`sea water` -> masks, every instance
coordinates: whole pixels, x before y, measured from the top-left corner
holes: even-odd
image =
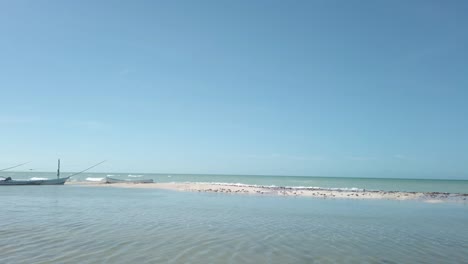
[[[221,183],[240,184],[270,186],[309,187],[313,187],[348,190],[372,190],[395,191],[428,192],[468,193],[468,180],[451,180],[429,179],[406,179],[384,178],[361,178],[339,177],[320,177],[298,176],[270,176],[248,175],[214,175],[192,174],[155,174],[133,173],[85,173],[72,177],[69,181],[98,181],[102,180],[107,176],[114,178],[131,180],[140,179],[152,179],[156,182],[192,182]],[[40,172],[1,172],[0,177],[11,177],[14,179],[43,179],[47,178],[51,179],[56,177],[54,173]],[[62,173],[63,177],[72,173]]]
[[[66,185],[62,186],[0,186],[0,263],[468,263],[468,205],[457,203],[432,204],[416,201],[356,200],[323,199],[303,197],[285,197],[183,192],[152,189],[140,189]]]

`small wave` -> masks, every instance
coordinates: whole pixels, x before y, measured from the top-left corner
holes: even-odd
[[[364,189],[357,188],[355,187],[349,188],[345,187],[339,188],[325,187],[307,186],[287,186],[284,188],[288,188],[298,190],[323,190],[338,191],[342,191],[361,192],[366,190]]]
[[[209,184],[220,185],[227,185],[241,187],[247,187],[264,188],[277,188],[281,186],[273,185],[262,185],[252,184],[234,183],[228,183],[218,182],[214,182]]]
[[[205,184],[220,185],[227,186],[246,187],[259,188],[276,189],[280,189],[303,190],[309,190],[334,191],[357,192],[363,192],[367,189],[363,189],[354,187],[346,187],[336,188],[328,187],[306,186],[286,186],[268,185],[246,184],[242,183],[238,183],[216,182],[193,182],[196,184]],[[367,191],[371,191],[373,190],[369,190]]]
[[[277,188],[280,186],[272,185],[260,185],[252,184],[236,183],[218,182],[193,182],[196,184],[204,184],[221,185],[230,186],[243,187],[247,187],[264,188]],[[191,182],[186,182],[189,183]]]
[[[105,179],[103,178],[97,178],[93,177],[89,177],[84,180],[88,181],[97,182],[102,181]]]
[[[30,180],[48,180],[48,178],[38,177],[34,177],[30,178]]]
[[[129,174],[128,177],[133,177],[134,178],[141,177],[144,175],[135,175]]]

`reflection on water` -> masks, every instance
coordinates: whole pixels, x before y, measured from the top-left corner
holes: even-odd
[[[456,204],[427,204],[419,202],[332,200],[304,198],[266,197],[197,193],[184,193],[154,190],[83,187],[79,186],[12,186],[0,188],[0,198],[2,202],[0,209],[0,263],[156,263],[160,262],[181,263],[326,263],[332,262],[363,263],[409,263],[422,262],[426,263],[459,262],[468,259],[468,228],[468,209],[466,205]]]

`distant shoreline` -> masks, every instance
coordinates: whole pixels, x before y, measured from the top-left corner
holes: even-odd
[[[109,175],[113,174],[118,175],[134,175],[163,176],[183,176],[187,175],[200,176],[229,176],[246,177],[250,176],[261,177],[280,177],[303,178],[309,178],[332,179],[353,179],[376,180],[402,180],[417,181],[421,180],[432,181],[468,181],[468,178],[446,178],[408,177],[409,178],[401,177],[372,177],[354,176],[318,175],[297,175],[265,174],[241,174],[219,173],[180,173],[158,172],[93,172],[93,174],[105,174]],[[4,173],[31,173],[29,174],[41,173],[55,175],[57,171],[49,171],[12,170],[2,172]],[[76,173],[78,171],[61,171],[64,175]]]
[[[414,200],[432,203],[451,202],[468,203],[468,194],[432,192],[414,192],[392,191],[352,190],[334,190],[315,188],[301,188],[287,187],[265,186],[257,186],[241,185],[225,183],[221,184],[184,182],[186,183],[148,183],[144,184],[124,183],[119,183],[107,184],[99,182],[67,182],[66,185],[75,185],[95,187],[139,188],[144,189],[162,189],[178,191],[201,192],[221,193],[230,194],[265,195],[297,197],[308,197],[326,199],[363,199],[386,200]]]

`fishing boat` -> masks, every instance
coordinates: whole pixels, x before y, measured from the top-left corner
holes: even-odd
[[[86,171],[104,162],[104,161],[101,162],[80,172],[61,178],[60,175],[60,159],[58,159],[57,179],[52,179],[30,180],[15,180],[11,179],[11,177],[4,178],[3,180],[0,180],[0,186],[3,185],[64,185],[66,181],[70,179],[73,176],[77,175]],[[25,164],[27,163],[23,163],[23,164],[0,170],[1,171],[2,171],[20,166]]]
[[[37,180],[13,180],[9,177],[3,180],[0,180],[0,185],[63,185],[70,177],[59,178],[57,179]]]
[[[150,183],[154,183],[154,180],[152,179],[146,179],[130,180],[118,179],[107,177],[105,179],[105,183],[109,184],[116,183]]]
[[[0,185],[40,185],[40,182],[36,180],[13,180],[9,177],[6,178],[0,181]]]
[[[0,180],[0,185],[63,185],[71,176],[60,178],[60,159],[58,160],[57,179],[51,179],[31,180],[14,180],[9,177],[5,178],[4,180]]]

